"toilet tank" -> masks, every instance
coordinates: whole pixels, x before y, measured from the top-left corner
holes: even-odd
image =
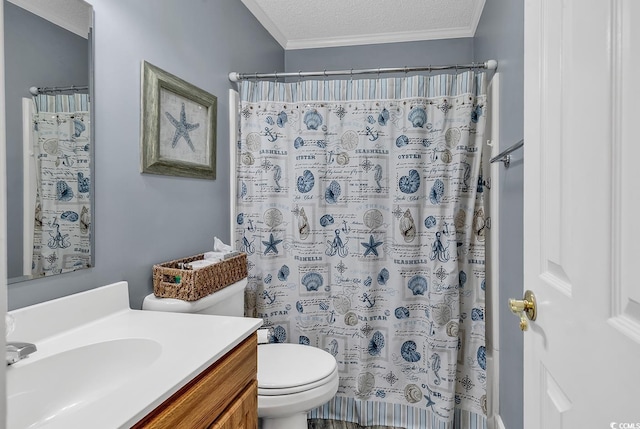
[[[152,294],[146,296],[143,302],[142,310],[203,314],[207,314],[227,316],[235,316],[242,317],[244,314],[244,291],[247,284],[247,279],[245,278],[216,292],[195,301],[186,301],[170,298],[159,298]]]

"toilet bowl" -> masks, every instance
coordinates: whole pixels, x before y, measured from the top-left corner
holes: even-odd
[[[258,346],[258,413],[261,423],[261,429],[307,429],[307,412],[329,401],[337,393],[339,380],[336,360],[332,355],[321,349],[306,345],[281,343],[283,344],[262,344]],[[191,302],[168,298],[158,298],[151,294],[143,300],[143,310],[238,316],[242,316],[244,311],[243,297],[247,280],[244,279],[215,293]]]
[[[262,429],[290,429],[307,428],[307,412],[329,401],[337,392],[339,379],[336,361],[332,355],[323,350],[313,347],[296,344],[264,344],[258,346],[258,414],[262,419]]]

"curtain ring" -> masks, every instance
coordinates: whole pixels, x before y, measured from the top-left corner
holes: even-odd
[[[377,79],[380,79],[380,67],[378,67],[377,74]]]
[[[302,73],[300,69],[298,72],[298,82],[300,82],[302,78],[301,73]]]
[[[275,83],[277,83],[278,78],[278,74],[276,70],[274,73],[275,79]]]
[[[258,79],[257,74],[259,73],[255,72],[254,75],[254,80],[257,81]]]
[[[326,80],[328,76],[327,77],[327,73],[326,69],[324,69],[323,74],[325,80]]]

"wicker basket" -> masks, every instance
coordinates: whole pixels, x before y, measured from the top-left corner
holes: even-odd
[[[247,261],[247,256],[245,252],[217,263],[198,269],[181,269],[182,264],[187,264],[195,261],[204,259],[204,254],[197,255],[163,263],[153,266],[153,283],[155,296],[165,298],[175,298],[188,301],[194,301],[215,292],[248,276]]]

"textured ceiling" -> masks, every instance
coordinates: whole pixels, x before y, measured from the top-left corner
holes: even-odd
[[[11,2],[34,14],[83,37],[87,38],[93,19],[93,10],[91,5],[83,0],[8,0]]]
[[[466,37],[473,37],[484,5],[486,0],[290,0],[241,0],[278,42],[286,49],[297,49],[368,44]]]

